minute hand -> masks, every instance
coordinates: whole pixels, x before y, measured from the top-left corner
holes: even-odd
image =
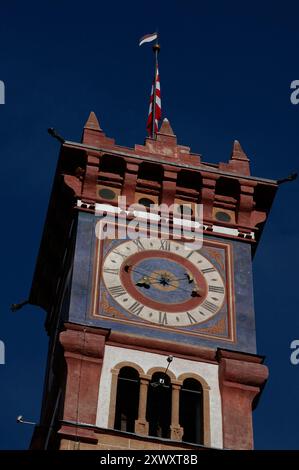
[[[194,289],[190,290],[175,285],[170,283],[167,283],[167,286],[173,287],[177,289],[182,290],[182,291],[191,293],[195,290]],[[150,283],[151,285],[156,284],[160,284],[160,282],[159,281],[155,281]],[[201,296],[200,293],[199,296]]]
[[[152,280],[150,283],[150,285],[156,284],[160,284],[160,281],[157,281],[155,277],[149,275],[145,272],[142,272],[138,270],[132,269],[131,268],[131,272],[134,272],[141,275],[147,276],[147,278],[152,279],[154,279],[154,283]],[[175,285],[168,282],[167,285],[173,287],[177,288],[175,289],[183,290],[185,292],[191,292],[188,290]]]

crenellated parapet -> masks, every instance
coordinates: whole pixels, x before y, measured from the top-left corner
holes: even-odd
[[[146,138],[144,145],[135,145],[134,149],[116,145],[114,139],[106,137],[93,111],[85,125],[81,143],[66,141],[61,148],[60,161],[65,184],[71,188],[81,210],[93,211],[96,204],[106,204],[117,206],[119,196],[126,196],[128,206],[134,203],[187,205],[203,204],[204,227],[216,235],[240,238],[255,244],[258,240],[275,195],[277,187],[277,181],[251,176],[250,171],[249,159],[238,141],[234,141],[231,155],[228,161],[215,164],[204,163],[200,155],[191,152],[190,147],[178,145],[176,137],[168,120],[164,120],[155,139]]]

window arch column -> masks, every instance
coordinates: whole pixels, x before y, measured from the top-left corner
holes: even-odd
[[[171,439],[179,441],[183,440],[182,439],[184,429],[180,426],[179,421],[179,412],[180,396],[180,392],[182,384],[182,382],[180,381],[173,380],[171,381],[172,387],[172,402],[171,423],[171,427],[170,425],[171,433]]]
[[[139,164],[130,162],[128,163],[127,163],[123,186],[122,195],[126,197],[126,202],[127,206],[128,206],[134,203],[135,199],[135,194],[138,174]]]
[[[149,431],[149,424],[146,418],[147,401],[148,391],[150,381],[151,377],[145,374],[140,374],[140,390],[139,399],[138,414],[138,418],[135,422],[135,433],[148,436]]]

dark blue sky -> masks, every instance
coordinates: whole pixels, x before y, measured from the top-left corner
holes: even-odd
[[[16,416],[22,413],[27,418],[38,422],[46,356],[47,338],[43,327],[46,313],[31,305],[12,315],[8,305],[28,297],[58,154],[58,143],[49,137],[46,130],[53,125],[67,139],[80,140],[82,127],[90,111],[95,110],[104,130],[120,144],[128,146],[143,142],[152,74],[152,54],[150,46],[137,47],[140,37],[159,28],[161,39],[160,69],[163,115],[168,117],[180,143],[203,155],[203,160],[212,162],[225,161],[229,158],[233,139],[239,139],[251,160],[253,175],[278,179],[298,168],[298,135],[299,107],[290,103],[290,82],[299,78],[298,55],[299,31],[298,26],[299,4],[294,1],[253,1],[249,2],[187,0],[84,2],[49,0],[24,2],[15,0],[1,4],[0,53],[0,79],[6,84],[6,105],[0,105],[1,199],[1,293],[0,338],[6,344],[6,365],[0,365],[0,449],[27,449],[33,428],[15,424]],[[299,449],[299,368],[290,364],[290,342],[299,337],[298,286],[299,249],[298,244],[298,206],[299,182],[293,182],[280,188],[254,262],[258,352],[267,356],[270,378],[254,415],[256,449]]]

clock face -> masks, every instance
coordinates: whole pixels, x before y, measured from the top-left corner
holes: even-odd
[[[182,327],[203,322],[216,315],[222,306],[225,296],[225,287],[222,277],[214,265],[198,251],[192,251],[185,248],[184,244],[172,240],[155,238],[151,239],[140,239],[127,241],[119,245],[108,253],[103,264],[103,276],[104,282],[110,294],[119,305],[133,315],[137,316],[143,320],[160,325]]]

